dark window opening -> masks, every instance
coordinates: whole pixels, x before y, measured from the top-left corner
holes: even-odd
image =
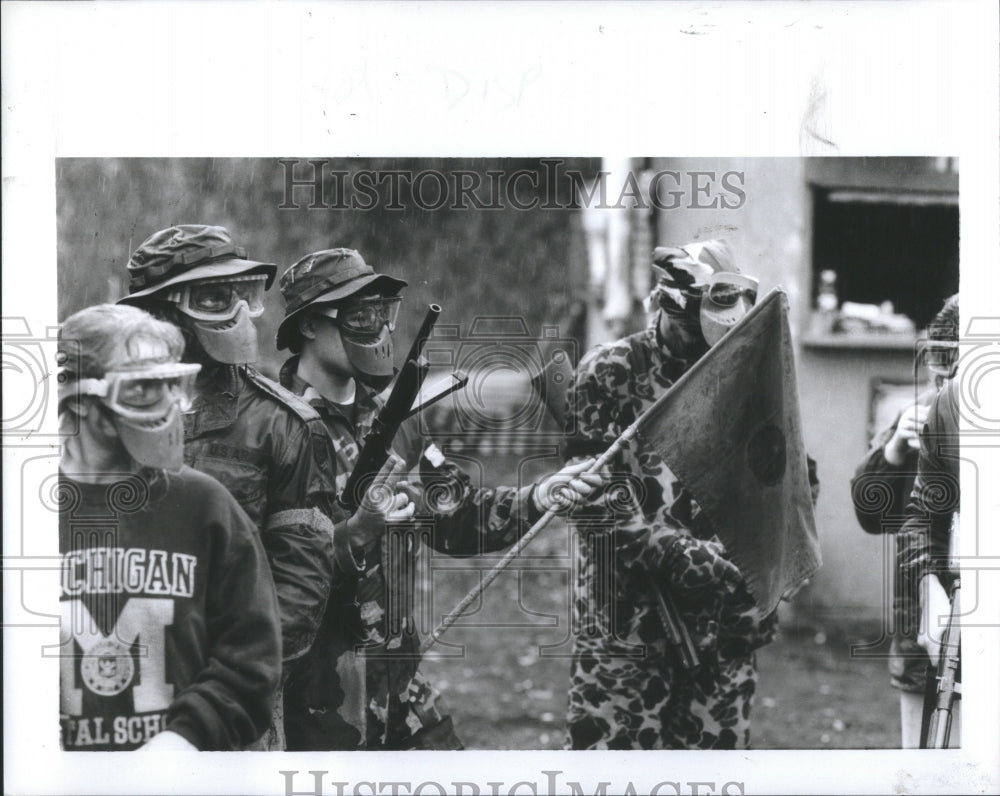
[[[959,212],[957,196],[834,190],[814,187],[812,304],[815,309],[821,273],[828,269],[836,272],[836,291],[839,304],[846,301],[878,305],[891,300],[895,312],[909,317],[918,328],[924,328],[940,308],[944,299],[958,291]]]

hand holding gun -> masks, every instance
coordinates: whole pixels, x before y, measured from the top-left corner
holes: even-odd
[[[414,514],[415,508],[414,504],[405,492],[399,490],[397,483],[402,475],[405,464],[399,457],[393,456],[384,463],[374,479],[370,480],[369,485],[358,507],[346,522],[347,541],[353,551],[363,550],[381,537],[385,529],[386,523],[409,519]]]
[[[383,409],[379,413],[365,439],[359,456],[339,500],[343,508],[353,514],[359,507],[371,483],[389,458],[393,440],[400,426],[409,414],[427,373],[427,365],[420,354],[441,312],[439,305],[431,304]]]

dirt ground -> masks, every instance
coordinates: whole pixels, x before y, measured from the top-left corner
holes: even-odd
[[[504,574],[487,590],[485,598],[472,615],[463,618],[426,657],[421,669],[441,690],[463,742],[471,749],[545,750],[563,747],[569,662],[569,535],[564,525],[553,524],[529,549],[531,555]],[[793,627],[787,622],[774,643],[758,651],[759,689],[754,702],[752,744],[758,749],[898,748],[900,734],[897,693],[889,687],[883,648],[852,655],[851,647],[879,635],[876,627],[861,629],[797,621]],[[425,593],[429,615],[439,620],[479,579],[479,566],[484,573],[497,558],[456,560],[438,556],[432,561],[433,589]]]

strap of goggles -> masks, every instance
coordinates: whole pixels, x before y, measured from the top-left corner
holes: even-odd
[[[108,395],[110,384],[109,380],[88,378],[69,382],[63,385],[60,385],[58,391],[60,400],[71,395],[89,395],[102,398]]]
[[[367,304],[385,304],[391,306],[392,304],[401,302],[401,297],[395,296],[389,297],[371,297],[359,299],[346,303],[339,307],[324,307],[315,311],[331,319],[335,319],[339,317],[339,310],[347,311],[363,307]]]
[[[195,287],[205,285],[210,285],[226,283],[245,282],[257,281],[264,282],[267,278],[265,274],[252,274],[248,275],[243,275],[200,280],[186,284],[190,287]]]

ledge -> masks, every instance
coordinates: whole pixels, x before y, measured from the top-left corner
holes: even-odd
[[[908,334],[880,333],[871,332],[867,333],[839,333],[817,334],[813,333],[804,335],[801,340],[803,347],[817,349],[852,349],[914,351],[917,339],[916,335]]]

